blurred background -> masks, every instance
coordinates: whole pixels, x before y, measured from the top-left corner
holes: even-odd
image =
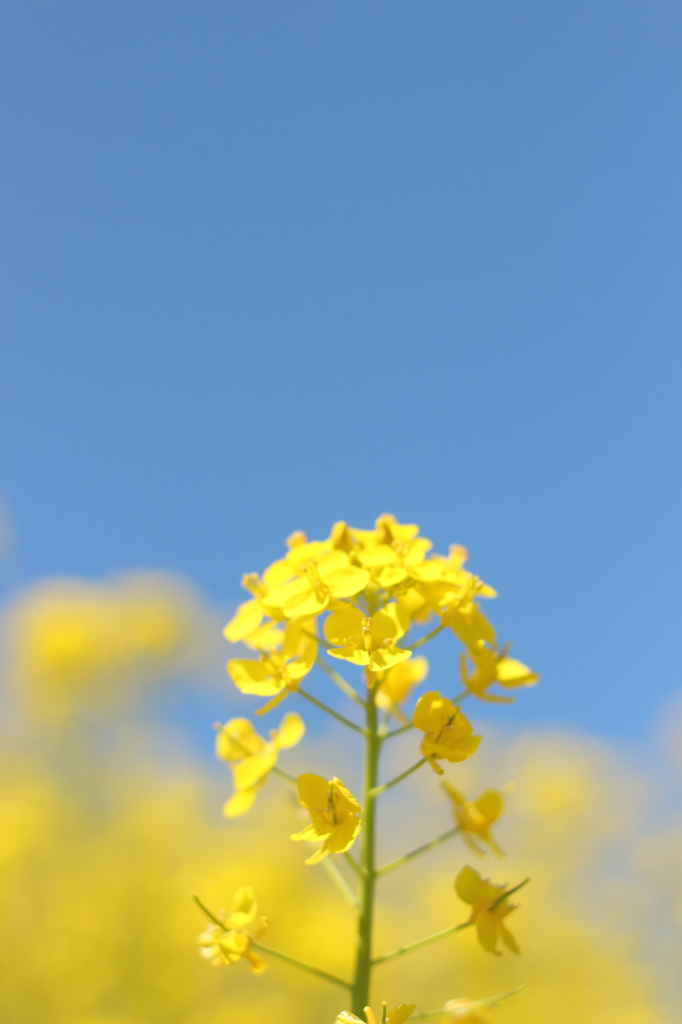
[[[453,541],[469,547],[471,567],[501,593],[490,612],[500,635],[543,679],[509,708],[478,704],[470,716],[487,737],[482,753],[450,776],[466,790],[516,782],[499,838],[509,859],[475,866],[501,880],[532,874],[516,927],[523,958],[485,956],[467,934],[386,972],[382,997],[436,1007],[453,996],[483,996],[530,980],[530,994],[493,1012],[500,1023],[670,1024],[679,1020],[682,941],[682,683],[675,644],[680,622],[680,356],[682,11],[667,0],[556,5],[443,2],[253,3],[7,0],[0,8],[2,275],[1,457],[2,735],[0,758],[0,1019],[18,1024],[248,1024],[332,1021],[339,997],[281,965],[255,980],[238,966],[214,971],[196,957],[195,934],[203,924],[188,893],[222,907],[245,880],[255,883],[276,945],[345,972],[351,921],[320,868],[303,868],[300,848],[287,841],[299,820],[283,786],[273,778],[249,818],[227,823],[219,813],[232,781],[213,755],[213,723],[256,709],[226,678],[222,627],[240,599],[241,573],[264,569],[296,528],[322,539],[338,518],[366,528],[385,510],[419,526],[441,552]],[[410,940],[462,916],[450,882],[470,853],[454,845],[387,881],[379,938]],[[447,826],[448,811],[432,780],[417,775],[386,808],[387,856]],[[309,728],[306,743],[285,755],[284,768],[355,776],[356,755],[319,716],[299,707]],[[432,685],[448,693],[456,676],[453,644],[440,637],[430,653]]]

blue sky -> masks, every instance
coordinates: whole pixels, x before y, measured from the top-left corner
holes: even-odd
[[[337,518],[365,527],[383,510],[418,523],[441,551],[454,540],[471,548],[471,566],[501,591],[492,617],[517,654],[542,672],[543,684],[504,716],[514,724],[561,723],[626,738],[642,736],[654,713],[681,688],[676,644],[680,621],[680,315],[682,135],[682,10],[673,2],[344,2],[42,2],[6,0],[0,13],[2,268],[2,490],[15,542],[4,577],[10,593],[44,575],[96,577],[147,566],[184,573],[221,607],[240,599],[238,578],[278,557],[284,537],[297,527],[322,537]]]

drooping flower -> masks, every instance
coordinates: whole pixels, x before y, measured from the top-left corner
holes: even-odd
[[[488,688],[495,682],[506,688],[526,687],[535,685],[540,677],[521,662],[507,656],[505,649],[497,650],[480,643],[470,647],[460,656],[460,673],[463,684],[469,692],[480,699],[492,702],[505,703],[513,702],[513,698],[487,693]],[[469,672],[468,659],[472,662],[472,670]]]
[[[289,623],[286,628],[281,649],[264,649],[259,659],[231,659],[227,665],[227,670],[236,686],[244,693],[273,698],[255,714],[263,714],[279,704],[289,693],[297,690],[302,679],[311,671],[317,656],[317,641],[298,623]]]
[[[485,852],[474,841],[474,837],[491,848],[498,856],[502,856],[502,851],[490,834],[490,827],[500,816],[504,807],[502,795],[499,791],[491,789],[485,791],[474,801],[467,801],[463,794],[447,781],[443,781],[443,786],[449,796],[452,803],[455,819],[464,836],[465,840],[472,849],[479,853]]]
[[[513,952],[518,954],[519,950],[515,940],[504,924],[504,920],[516,907],[503,897],[508,886],[495,884],[484,878],[474,869],[466,865],[459,873],[455,881],[455,890],[461,899],[472,906],[470,921],[475,923],[479,940],[486,951],[499,955],[497,944],[499,939]]]
[[[409,660],[398,663],[390,667],[381,680],[379,684],[376,696],[376,705],[385,710],[395,710],[408,698],[413,688],[424,680],[428,674],[429,664],[425,657],[414,657]]]
[[[351,847],[361,828],[361,807],[356,799],[337,777],[327,780],[313,773],[306,773],[299,776],[297,780],[300,803],[310,812],[311,824],[300,832],[291,836],[294,841],[322,842],[321,846],[305,862],[308,866],[317,863],[331,853],[343,853]]]
[[[214,966],[229,965],[243,959],[247,961],[250,970],[256,974],[262,973],[269,965],[252,950],[252,942],[257,940],[266,931],[268,923],[266,918],[260,918],[253,935],[244,927],[255,919],[257,912],[257,903],[255,891],[252,886],[242,886],[236,892],[233,901],[232,912],[228,918],[222,911],[217,917],[224,920],[224,927],[220,928],[214,923],[198,936],[200,954]]]
[[[294,711],[284,716],[277,730],[271,730],[269,742],[258,734],[249,720],[244,718],[235,718],[222,725],[217,733],[215,749],[218,757],[233,764],[233,773],[235,792],[223,807],[223,813],[227,818],[242,816],[252,807],[258,792],[265,783],[270,772],[277,763],[279,751],[292,748],[301,740],[305,732],[305,726],[301,717]]]
[[[443,774],[443,770],[437,761],[444,760],[455,763],[466,760],[476,751],[481,741],[481,735],[475,736],[471,725],[459,708],[437,691],[431,691],[421,696],[415,707],[412,723],[425,734],[420,746],[422,756],[428,757],[432,768],[438,774]]]
[[[326,652],[336,658],[347,661],[359,666],[366,666],[373,672],[381,672],[409,658],[412,651],[395,647],[395,641],[404,635],[409,622],[398,604],[392,603],[370,617],[365,616],[361,610],[351,607],[331,613],[324,623],[324,633],[329,642],[335,645]]]

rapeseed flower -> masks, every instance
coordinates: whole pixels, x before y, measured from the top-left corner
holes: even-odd
[[[513,698],[487,693],[488,688],[496,682],[505,688],[526,687],[535,685],[539,680],[539,676],[521,662],[508,657],[505,648],[499,650],[486,646],[483,642],[467,648],[467,652],[463,652],[460,658],[460,673],[463,684],[470,693],[483,700],[501,703],[511,703]],[[467,659],[473,664],[470,672]]]
[[[225,921],[222,929],[213,923],[199,935],[198,940],[201,955],[215,966],[234,964],[241,959],[246,960],[252,973],[259,974],[266,970],[269,965],[252,950],[252,941],[260,938],[267,928],[267,919],[261,918],[253,935],[244,928],[255,919],[257,912],[257,903],[255,891],[252,886],[242,886],[236,892],[233,900],[232,913],[227,918],[222,911],[218,916]]]
[[[252,807],[258,792],[266,782],[269,774],[276,765],[280,749],[289,749],[299,743],[305,733],[305,724],[297,713],[291,712],[284,716],[278,729],[270,731],[270,741],[266,740],[256,732],[251,722],[245,718],[235,718],[222,725],[217,733],[215,749],[218,758],[232,763],[235,792],[223,807],[223,813],[227,818],[242,816]]]
[[[499,939],[513,952],[518,954],[519,950],[515,940],[504,924],[504,920],[516,907],[503,898],[507,885],[497,885],[484,878],[474,869],[466,865],[459,873],[455,881],[455,890],[461,899],[472,906],[472,910],[469,921],[475,924],[479,940],[486,951],[499,955],[497,944]]]
[[[286,628],[281,650],[274,648],[261,650],[260,659],[231,659],[227,665],[228,672],[238,689],[243,693],[274,697],[264,707],[258,710],[255,714],[263,714],[276,706],[290,693],[297,690],[301,680],[311,671],[317,656],[317,641],[297,623],[289,623]]]
[[[266,600],[266,607],[276,609],[281,608],[286,619],[297,619],[316,616],[339,600],[349,598],[360,592],[369,583],[370,575],[366,570],[353,564],[345,551],[332,550],[315,557],[301,557],[295,568],[299,577],[282,583],[271,591]],[[299,552],[295,547],[292,552]]]
[[[455,819],[466,841],[471,848],[480,853],[485,852],[474,842],[473,837],[490,847],[498,856],[502,856],[502,851],[494,840],[490,833],[490,827],[501,815],[503,808],[503,801],[502,794],[496,790],[491,789],[484,792],[474,801],[467,801],[463,794],[447,781],[443,781],[443,786],[449,796],[452,803]]]
[[[361,828],[361,807],[355,798],[337,777],[327,780],[313,773],[306,773],[298,776],[297,782],[300,803],[309,811],[312,823],[299,833],[291,835],[291,840],[312,842],[323,841],[321,846],[304,862],[309,866],[322,860],[330,853],[343,853],[351,847]]]
[[[331,644],[336,645],[326,651],[330,656],[369,668],[371,672],[382,672],[411,657],[411,651],[395,647],[395,641],[405,634],[409,621],[398,604],[392,603],[368,618],[361,610],[349,606],[330,614],[324,624],[324,634]]]
[[[480,744],[481,736],[474,736],[472,726],[460,710],[449,700],[436,691],[430,691],[423,695],[416,704],[413,716],[413,724],[425,734],[420,746],[422,755],[428,758],[432,768],[438,774],[443,774],[443,770],[438,763],[439,759],[455,763],[464,761],[474,753]]]

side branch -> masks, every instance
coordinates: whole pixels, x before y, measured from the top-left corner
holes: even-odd
[[[374,788],[370,792],[370,796],[375,797],[397,784],[414,772],[427,762],[428,758],[424,757],[408,769],[387,783]]]
[[[366,735],[366,730],[360,726],[348,719],[302,689],[300,687],[296,692],[322,710],[352,730],[362,735]]]
[[[286,954],[282,953],[255,940],[249,936],[251,946],[266,954],[296,967],[329,982],[347,989],[352,988],[350,983]],[[224,921],[222,921],[207,908],[195,893],[193,899],[204,914],[223,931],[228,931]]]
[[[436,847],[450,838],[460,832],[460,826],[456,826],[447,832],[407,854],[395,859],[377,870],[377,875],[381,876],[404,865],[424,853]]]
[[[318,666],[339,689],[347,696],[361,707],[365,708],[365,702],[351,685],[331,666],[318,654],[316,662]]]
[[[461,924],[449,927],[432,935],[405,946],[400,947],[388,953],[373,960],[371,965],[376,966],[407,954],[446,937],[450,935],[470,927],[473,922],[468,921]]]
[[[406,644],[406,649],[414,650],[419,647],[428,642],[442,631],[446,627],[442,624],[440,624],[424,636],[412,643],[408,641]]]

